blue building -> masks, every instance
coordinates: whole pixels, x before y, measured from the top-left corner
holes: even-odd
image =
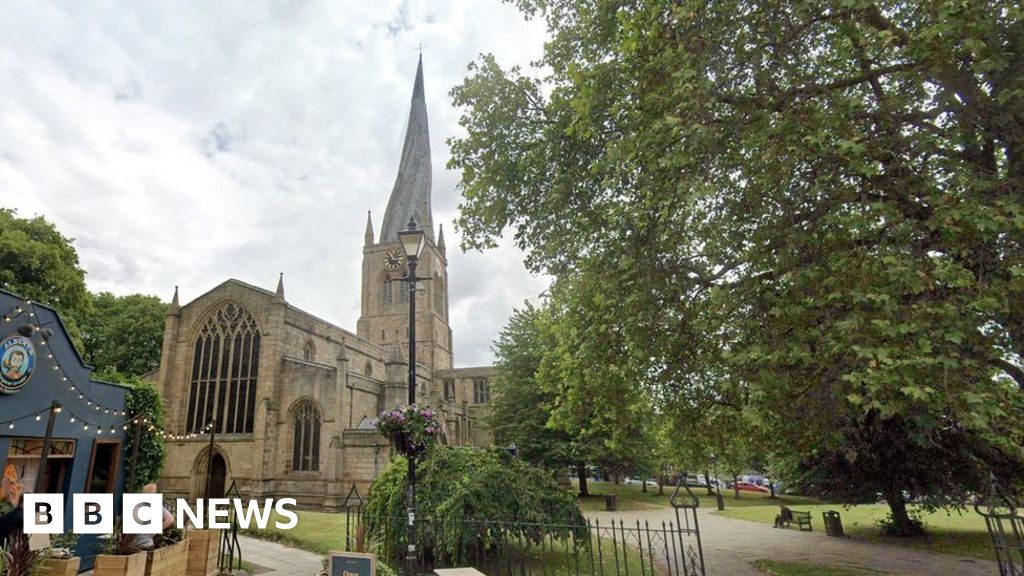
[[[0,469],[13,463],[26,492],[64,493],[66,530],[70,530],[72,493],[112,493],[119,507],[124,484],[125,438],[131,427],[126,402],[127,387],[91,379],[91,367],[86,365],[71,342],[65,327],[54,309],[0,290],[0,401]],[[96,537],[82,536],[75,552],[82,557],[82,570],[91,568],[98,549]],[[47,428],[53,416],[48,454],[43,457]]]

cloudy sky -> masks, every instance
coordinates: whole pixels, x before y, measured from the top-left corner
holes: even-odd
[[[547,279],[527,274],[520,254],[510,245],[485,253],[461,253],[451,222],[456,215],[458,174],[447,170],[447,138],[461,134],[447,92],[465,76],[466,65],[480,53],[493,52],[502,64],[527,64],[540,56],[545,31],[541,22],[526,22],[514,8],[495,0],[129,2],[86,1],[47,3],[0,0],[0,206],[16,208],[21,216],[42,214],[75,240],[91,291],[156,294],[167,301],[178,284],[184,303],[231,277],[271,289],[283,271],[288,302],[353,331],[359,312],[361,246],[367,210],[371,209],[378,232],[399,160],[419,46],[423,44],[426,96],[431,130],[434,223],[444,223],[449,255],[451,313],[457,366],[491,363],[490,344],[514,307],[546,288]]]

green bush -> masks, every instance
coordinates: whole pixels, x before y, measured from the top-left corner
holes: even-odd
[[[144,414],[148,425],[143,425],[140,437],[140,448],[136,471],[136,482],[137,488],[156,481],[160,477],[166,457],[166,449],[164,441],[158,430],[163,426],[164,415],[163,402],[154,384],[140,379],[133,379],[127,399],[129,414],[134,417],[139,414]],[[132,454],[134,437],[130,428],[126,444],[127,454]],[[150,431],[148,424],[154,425],[156,430]]]
[[[439,562],[458,564],[487,549],[495,542],[498,532],[536,541],[548,534],[567,538],[572,531],[583,532],[584,519],[570,494],[560,488],[547,473],[509,455],[507,451],[494,449],[482,450],[437,446],[417,467],[417,518],[420,525],[418,546],[426,557]],[[394,545],[392,551],[405,550],[405,504],[407,465],[406,459],[397,459],[372,484],[366,510],[367,537]],[[543,528],[531,524],[552,525]]]

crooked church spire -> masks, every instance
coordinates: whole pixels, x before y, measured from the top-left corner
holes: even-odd
[[[433,240],[431,204],[431,164],[428,125],[423,83],[422,54],[419,61],[414,84],[407,130],[405,137],[398,173],[384,216],[379,242],[384,243],[398,240],[398,232],[405,229],[411,217],[420,228],[424,230],[427,237]]]

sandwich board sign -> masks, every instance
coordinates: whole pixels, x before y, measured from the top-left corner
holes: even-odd
[[[376,562],[376,557],[372,554],[349,552],[331,552],[329,557],[328,572],[328,576],[375,576]]]

